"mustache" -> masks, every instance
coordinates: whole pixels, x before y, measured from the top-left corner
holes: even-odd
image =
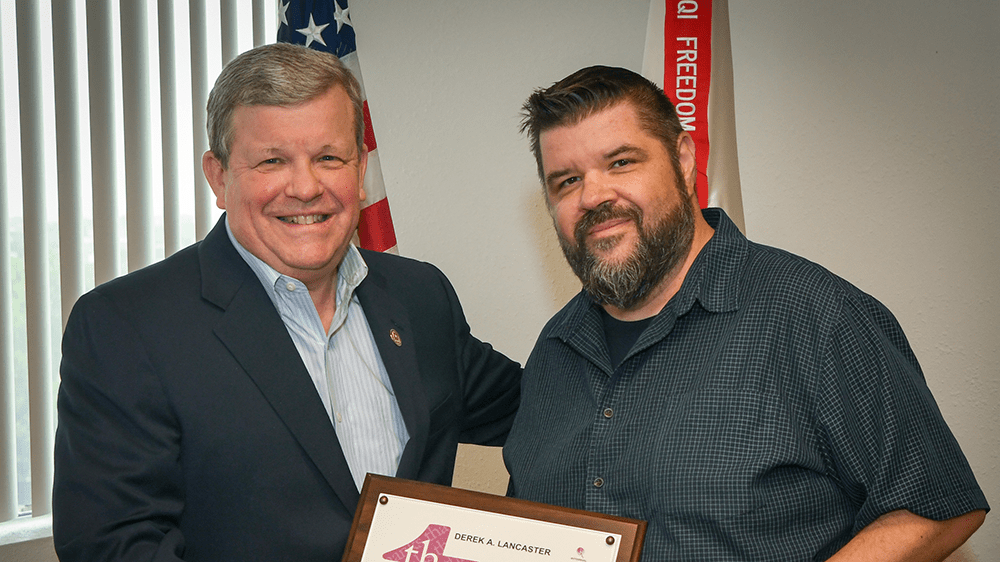
[[[618,219],[630,219],[640,228],[642,224],[642,211],[636,206],[632,204],[625,204],[617,206],[608,201],[584,213],[574,229],[574,238],[578,245],[583,245],[588,232],[594,227],[606,221]]]

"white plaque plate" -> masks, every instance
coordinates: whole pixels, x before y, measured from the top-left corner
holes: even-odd
[[[351,562],[542,562],[561,561],[588,562],[614,562],[637,561],[645,529],[645,522],[541,504],[442,486],[379,476],[369,475],[365,483],[343,561]]]

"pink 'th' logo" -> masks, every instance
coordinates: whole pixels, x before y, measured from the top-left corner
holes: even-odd
[[[440,525],[430,524],[418,538],[403,546],[383,554],[383,559],[392,562],[475,562],[475,561],[452,557],[444,556],[443,551],[448,540],[450,532],[450,527]]]

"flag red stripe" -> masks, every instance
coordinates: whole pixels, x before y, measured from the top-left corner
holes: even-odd
[[[364,142],[368,151],[374,151],[377,147],[371,117],[367,100],[363,101],[363,117],[365,129],[364,138]]]
[[[361,210],[361,214],[358,231],[360,244],[364,248],[380,252],[388,250],[397,244],[387,199],[384,198]]]

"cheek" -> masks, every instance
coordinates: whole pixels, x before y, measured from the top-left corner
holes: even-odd
[[[577,215],[565,209],[561,210],[557,209],[552,214],[553,222],[558,234],[562,237],[572,241],[575,237],[574,232],[579,219]]]
[[[356,172],[350,172],[343,170],[325,176],[322,183],[326,191],[342,202],[348,202],[363,199],[364,195],[364,188],[361,179]]]
[[[266,209],[269,204],[277,200],[281,190],[277,188],[273,187],[277,183],[260,181],[252,184],[244,185],[237,195],[238,204],[245,209],[254,212],[258,212],[263,209]]]
[[[341,194],[342,200],[349,202],[357,202],[363,200],[365,196],[365,192],[362,183],[353,180],[349,181],[344,181],[342,187],[338,190]]]
[[[251,220],[262,212],[266,205],[260,204],[251,197],[242,192],[236,199],[230,198],[228,202],[230,213],[236,212],[241,214],[247,220]]]

